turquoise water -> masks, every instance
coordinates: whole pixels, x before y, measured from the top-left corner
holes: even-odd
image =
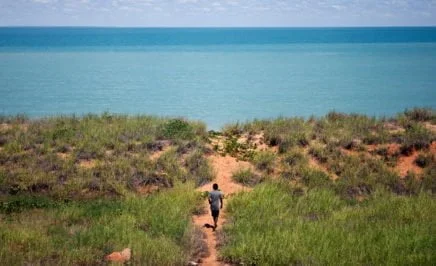
[[[436,108],[436,28],[262,29],[131,29],[67,28],[0,28],[0,114],[11,114],[24,113],[32,117],[63,114],[76,114],[108,112],[135,114],[151,114],[169,116],[180,116],[205,121],[209,128],[217,129],[226,123],[257,118],[266,118],[280,116],[298,116],[323,115],[331,110],[362,113],[370,115],[392,115],[414,106],[424,106]]]

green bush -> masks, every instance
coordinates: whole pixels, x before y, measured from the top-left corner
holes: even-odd
[[[170,120],[164,124],[162,131],[163,137],[169,139],[192,139],[194,136],[194,129],[187,121],[180,119],[172,119]]]
[[[252,160],[257,169],[258,169],[263,171],[272,172],[274,168],[274,164],[276,157],[277,156],[273,153],[268,151],[263,151],[255,153]]]
[[[235,181],[244,185],[250,186],[254,186],[264,181],[264,178],[261,176],[255,173],[249,169],[241,169],[232,174],[232,179]]]

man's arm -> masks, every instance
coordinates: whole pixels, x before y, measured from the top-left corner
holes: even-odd
[[[220,199],[220,204],[221,202],[220,207],[222,210],[223,206],[223,194],[221,194]]]

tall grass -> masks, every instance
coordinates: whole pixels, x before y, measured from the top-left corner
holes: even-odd
[[[381,189],[365,202],[360,204],[350,205],[330,190],[320,189],[311,189],[301,197],[286,185],[274,183],[266,183],[255,188],[252,192],[240,194],[230,200],[228,207],[231,222],[224,227],[225,240],[220,254],[226,261],[256,265],[290,265],[294,264],[339,265],[432,265],[436,258],[434,251],[436,228],[435,220],[436,202],[430,195],[423,193],[416,197],[397,196]]]
[[[128,247],[132,248],[133,256],[131,262],[135,264],[146,265],[182,265],[186,263],[191,253],[191,249],[194,245],[191,236],[194,230],[190,222],[191,214],[200,200],[199,195],[195,193],[192,185],[188,184],[182,186],[177,184],[173,189],[147,197],[139,197],[131,195],[123,199],[115,200],[102,200],[71,202],[67,203],[59,202],[49,204],[41,199],[39,205],[21,205],[20,208],[9,209],[16,212],[12,215],[0,211],[0,261],[5,265],[45,264],[56,265],[93,265],[103,263],[104,256],[113,251]]]

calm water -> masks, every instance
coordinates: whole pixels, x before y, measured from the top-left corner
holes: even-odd
[[[436,108],[436,28],[357,28],[255,29],[126,29],[104,28],[0,28],[0,114],[25,113],[32,117],[62,114],[99,113],[105,111],[119,113],[181,116],[205,121],[210,128],[216,129],[228,122],[243,121],[248,119],[275,117],[280,115],[295,116],[323,115],[331,110],[364,113],[370,115],[392,115],[409,107],[424,106]]]

